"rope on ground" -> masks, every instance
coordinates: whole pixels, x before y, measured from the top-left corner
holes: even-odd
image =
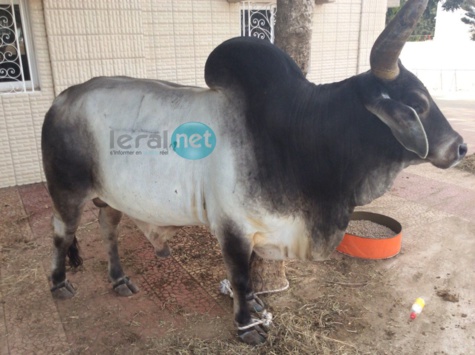
[[[233,297],[233,293],[230,281],[226,279],[225,279],[220,282],[220,291],[222,294],[229,295],[232,299]],[[254,295],[257,295],[269,293],[276,293],[284,291],[288,289],[290,284],[288,280],[286,280],[286,284],[281,288],[272,290],[258,291],[260,292],[254,292]]]
[[[282,292],[288,289],[290,285],[288,280],[286,278],[286,283],[282,288],[271,290],[267,290],[256,292],[253,294],[257,295],[269,293],[275,293]]]
[[[225,295],[229,295],[232,299],[233,297],[233,293],[231,285],[229,280],[225,279],[220,282],[220,292]]]

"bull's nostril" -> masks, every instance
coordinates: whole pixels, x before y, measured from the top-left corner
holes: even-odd
[[[467,151],[467,144],[465,143],[463,143],[459,145],[459,151],[458,149],[459,157],[462,158],[466,155]]]

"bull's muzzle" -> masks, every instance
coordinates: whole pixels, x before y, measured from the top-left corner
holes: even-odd
[[[436,150],[433,154],[429,154],[428,160],[437,167],[445,169],[452,167],[456,165],[464,158],[468,151],[467,144],[463,142],[463,138],[457,134],[457,137],[450,142]]]

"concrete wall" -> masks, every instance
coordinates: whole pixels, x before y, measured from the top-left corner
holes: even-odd
[[[318,83],[326,83],[341,80],[369,69],[369,54],[373,43],[385,25],[385,15],[387,8],[387,2],[375,0],[338,0],[330,4],[319,5],[315,7],[312,43],[311,67],[308,76],[309,80]]]
[[[40,78],[40,90],[34,93],[1,95],[0,126],[0,187],[43,181],[40,153],[40,134],[43,118],[54,97],[68,87],[100,75],[123,75],[162,79],[190,85],[204,86],[203,69],[207,56],[216,45],[229,38],[240,35],[240,3],[231,4],[224,0],[127,0],[106,1],[84,0],[29,0],[35,48]],[[337,0],[336,2],[315,6],[311,66],[308,78],[318,84],[340,80],[368,69],[369,51],[374,40],[383,28],[387,1],[367,0]]]
[[[239,4],[230,4],[223,0],[192,0],[159,1],[153,0],[93,1],[45,0],[45,14],[55,89],[56,94],[70,86],[100,75],[126,75],[136,77],[158,78],[190,85],[203,85],[203,70],[205,61],[210,51],[221,42],[240,33]]]

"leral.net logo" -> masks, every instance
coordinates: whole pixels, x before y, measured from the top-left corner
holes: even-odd
[[[168,130],[164,130],[160,132],[127,131],[127,132],[110,129],[110,155],[119,156],[128,156],[169,155],[170,148],[181,157],[190,160],[197,160],[202,159],[210,155],[213,151],[216,145],[216,136],[213,130],[205,124],[197,122],[189,122],[181,125],[174,130],[170,139]]]
[[[204,158],[210,155],[216,146],[216,135],[210,127],[202,123],[196,122],[189,122],[181,125],[173,132],[171,139],[171,147],[178,155],[186,159],[192,160],[196,160]]]

